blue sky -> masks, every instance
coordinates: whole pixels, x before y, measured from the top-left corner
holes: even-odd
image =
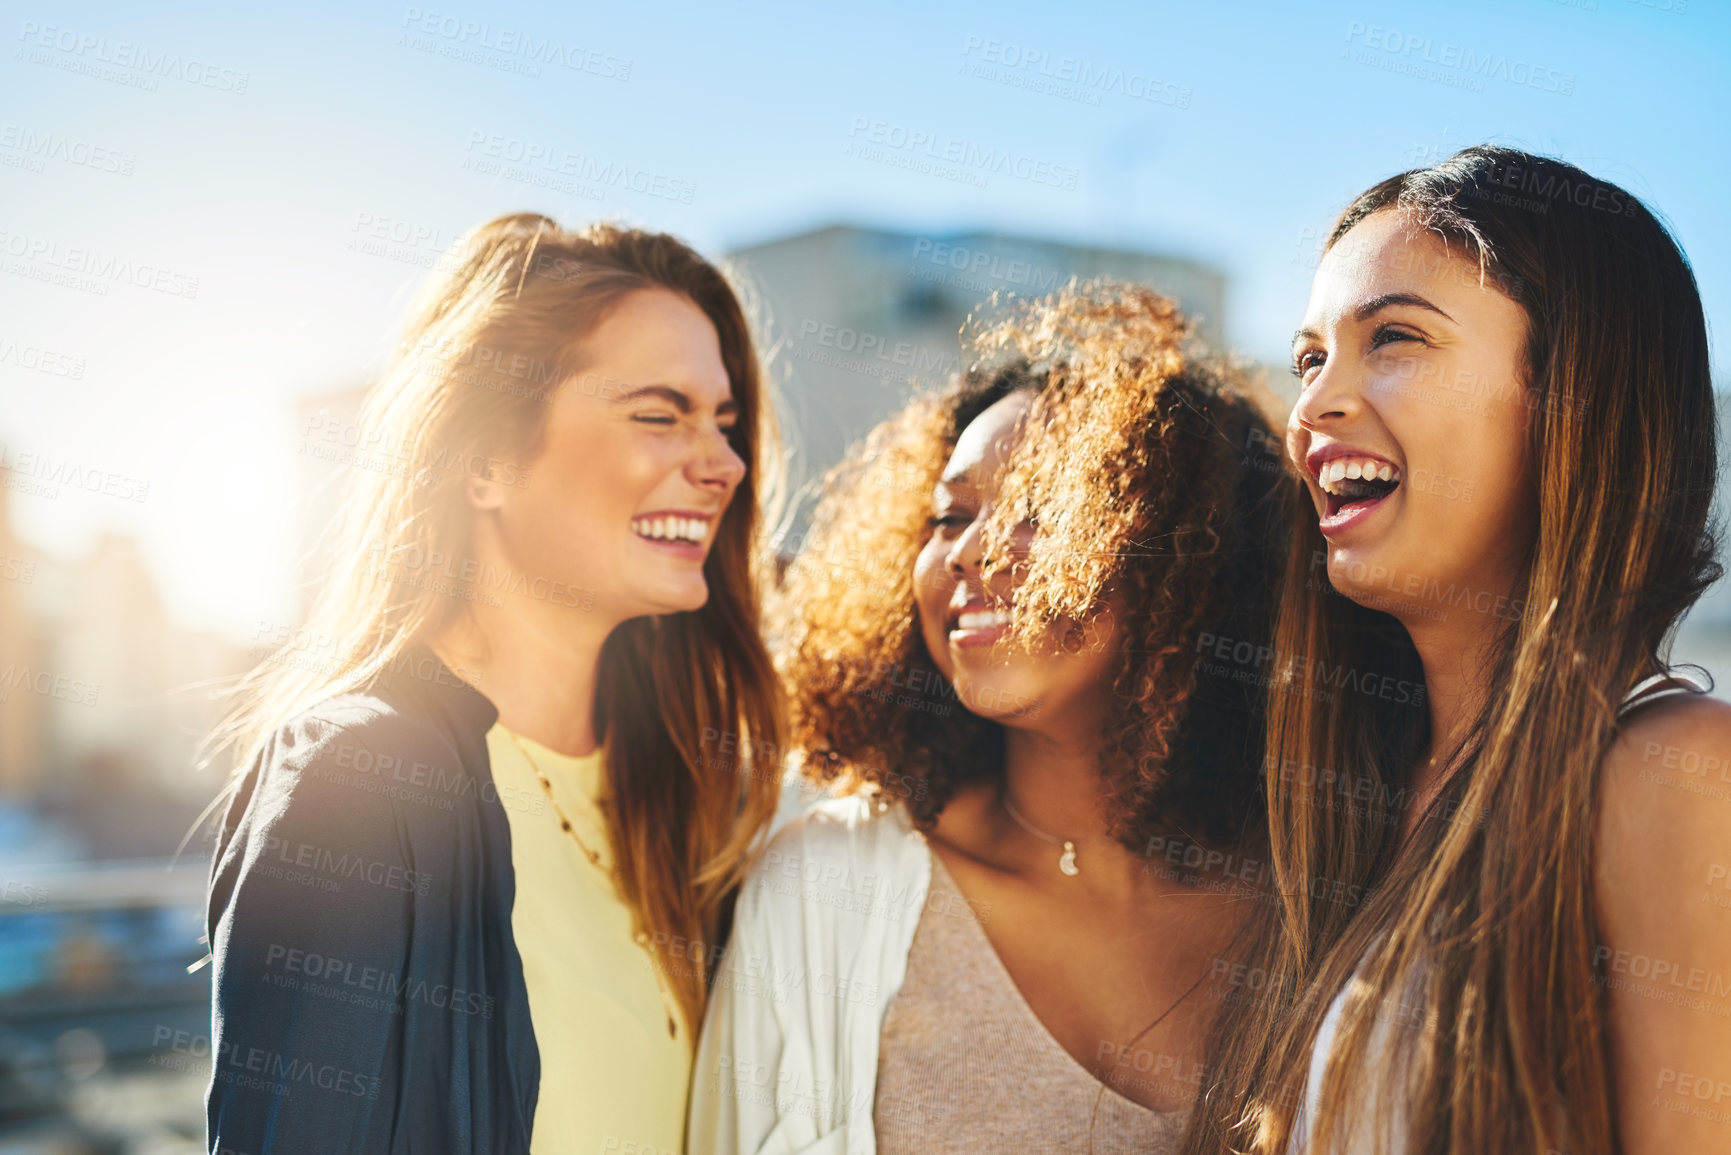
[[[1278,361],[1305,305],[1314,239],[1350,196],[1380,177],[1485,139],[1559,155],[1634,191],[1670,220],[1695,266],[1722,355],[1731,306],[1731,233],[1723,221],[1731,170],[1722,127],[1731,108],[1731,14],[1716,0],[1007,5],[548,6],[465,3],[182,6],[154,15],[121,5],[14,4],[0,37],[0,458],[39,454],[104,476],[106,491],[11,495],[19,533],[52,552],[74,554],[104,527],[138,535],[179,619],[244,635],[288,606],[297,438],[293,401],[361,380],[376,365],[425,261],[474,222],[522,207],[575,221],[600,215],[678,232],[711,253],[840,220],[916,230],[991,228],[1175,253],[1219,265],[1231,278],[1226,332],[1243,353]],[[942,168],[943,157],[1007,156],[981,185]],[[516,156],[543,184],[488,170]],[[123,263],[142,284],[100,275]]]

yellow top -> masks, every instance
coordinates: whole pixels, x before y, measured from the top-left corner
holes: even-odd
[[[516,890],[511,926],[522,961],[541,1069],[530,1155],[626,1150],[652,1155],[682,1152],[691,1061],[687,1024],[675,1017],[679,1037],[669,1038],[668,1016],[648,950],[636,942],[632,914],[612,880],[613,852],[598,805],[604,782],[601,750],[582,756],[562,755],[495,724],[487,735],[493,777],[509,819]],[[593,866],[558,816],[528,758],[552,784],[554,798],[586,847],[600,855],[601,867]]]

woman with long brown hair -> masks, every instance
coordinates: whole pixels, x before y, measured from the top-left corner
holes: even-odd
[[[1716,466],[1715,411],[1703,308],[1685,256],[1659,219],[1629,192],[1563,162],[1485,145],[1376,184],[1351,204],[1333,229],[1293,351],[1302,390],[1287,427],[1288,455],[1306,483],[1274,647],[1287,676],[1272,691],[1267,775],[1273,856],[1285,905],[1278,938],[1232,1024],[1231,1057],[1193,1151],[1674,1153],[1731,1150],[1731,923],[1713,890],[1731,847],[1731,805],[1714,771],[1731,749],[1731,710],[1670,673],[1667,649],[1680,618],[1720,572],[1709,520]],[[1422,710],[1379,693],[1388,677],[1421,682]]]
[[[700,1052],[693,1088],[692,1145],[706,1152],[1172,1151],[1196,1092],[1215,1005],[1202,980],[1225,959],[1263,883],[1259,667],[1229,655],[1265,651],[1288,479],[1264,449],[1277,443],[1238,376],[1193,347],[1174,303],[1144,288],[1093,285],[1016,306],[977,335],[978,363],[943,397],[919,399],[877,431],[835,475],[776,601],[794,748],[808,775],[841,791],[783,829],[745,887]]]
[[[488,1152],[680,1149],[692,1051],[708,992],[705,969],[748,855],[775,809],[775,782],[718,772],[700,761],[703,735],[723,731],[773,745],[780,731],[779,691],[757,627],[758,526],[763,467],[776,464],[757,362],[739,301],[721,272],[671,236],[603,226],[573,232],[532,213],[490,220],[467,236],[456,269],[432,282],[361,417],[358,440],[390,467],[361,470],[342,545],[309,623],[252,676],[228,737],[240,763],[213,864],[209,916],[215,992],[209,1138],[215,1149],[257,1152]]]

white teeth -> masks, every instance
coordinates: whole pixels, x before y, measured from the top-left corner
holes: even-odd
[[[1011,619],[1008,613],[996,610],[990,611],[974,611],[961,614],[957,620],[957,627],[964,630],[975,629],[986,629],[1010,624]]]
[[[707,535],[707,522],[701,519],[670,517],[632,520],[631,527],[634,532],[647,538],[659,540],[680,540],[701,544]]]
[[[1391,481],[1399,481],[1399,470],[1389,463],[1369,458],[1343,458],[1333,458],[1318,470],[1318,483],[1326,492],[1339,495],[1338,484],[1348,479]]]

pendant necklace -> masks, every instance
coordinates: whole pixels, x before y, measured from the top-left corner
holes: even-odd
[[[1020,814],[1010,801],[1007,787],[1000,791],[999,798],[1007,814],[1024,830],[1042,840],[1057,845],[1061,845],[1063,849],[1058,861],[1058,870],[1066,876],[1075,876],[1079,874],[1076,858],[1076,847],[1073,840],[1059,838],[1036,827]]]
[[[554,797],[552,784],[517,736],[501,724],[500,728],[522,755],[540,782],[563,830],[571,835],[587,861],[615,882],[618,878],[617,868],[603,866],[601,855],[585,843]],[[647,933],[639,929],[634,936],[635,943],[649,955],[649,964],[667,1016],[667,1026],[670,1038],[677,1038],[677,1024],[673,1004]]]

